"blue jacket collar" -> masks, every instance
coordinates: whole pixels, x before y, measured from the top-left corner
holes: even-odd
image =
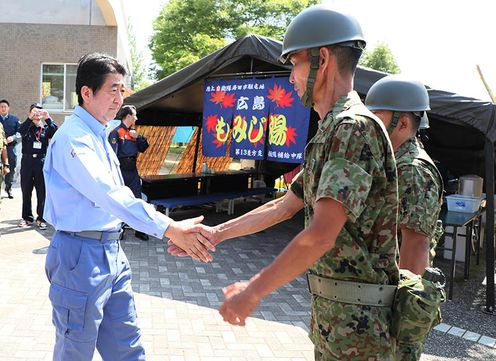
[[[95,135],[100,136],[105,135],[106,128],[107,127],[101,124],[101,123],[82,107],[78,105],[74,108],[74,114],[82,120],[91,130]]]

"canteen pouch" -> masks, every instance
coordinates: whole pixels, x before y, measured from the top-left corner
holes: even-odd
[[[423,277],[404,270],[400,270],[400,280],[393,305],[393,317],[391,331],[391,335],[396,338],[397,342],[409,344],[423,342],[433,327],[437,326],[441,321],[440,305],[446,301],[446,295],[444,289],[445,280],[444,276],[440,270],[436,268],[427,268]],[[431,277],[433,273],[436,277]]]

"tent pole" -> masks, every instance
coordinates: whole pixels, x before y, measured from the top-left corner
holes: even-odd
[[[486,138],[485,143],[485,159],[486,169],[485,173],[486,179],[486,226],[485,230],[486,238],[486,304],[483,310],[484,312],[495,315],[495,289],[494,276],[495,272],[494,255],[494,193],[494,166],[495,162],[494,155],[494,144],[490,139]]]
[[[230,73],[220,74],[215,74],[208,76],[207,80],[219,78],[225,79],[232,78],[239,78],[256,77],[260,77],[283,76],[289,76],[291,72],[288,70],[285,70],[281,71],[269,71],[251,72],[253,71],[247,72]]]

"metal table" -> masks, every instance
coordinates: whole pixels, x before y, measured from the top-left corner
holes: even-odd
[[[456,269],[456,261],[457,235],[457,231],[459,227],[466,227],[465,238],[465,251],[464,274],[464,279],[467,280],[469,276],[470,259],[472,236],[472,230],[476,225],[477,229],[475,233],[477,240],[476,252],[477,254],[477,265],[479,262],[480,236],[480,219],[482,212],[480,208],[477,212],[471,213],[467,213],[442,210],[439,216],[443,223],[444,227],[446,231],[446,226],[453,226],[453,232],[444,232],[443,238],[445,243],[445,234],[451,234],[453,241],[453,245],[451,249],[451,253],[450,273],[449,278],[450,282],[449,286],[448,297],[451,301],[453,293],[453,285]],[[444,246],[436,249],[445,250],[450,250]]]

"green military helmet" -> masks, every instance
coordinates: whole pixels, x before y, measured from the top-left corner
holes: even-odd
[[[426,111],[430,109],[428,92],[423,84],[419,81],[408,79],[399,75],[389,75],[374,83],[368,92],[365,101],[365,105],[371,110],[389,110],[395,112],[412,112],[421,118],[419,129],[429,128],[429,124]]]
[[[315,81],[320,58],[319,49],[324,46],[333,45],[337,45],[356,48],[362,50],[365,48],[365,42],[361,28],[358,22],[354,17],[334,11],[323,5],[315,5],[304,10],[295,17],[289,25],[286,31],[283,42],[281,55],[279,59],[283,64],[287,63],[291,54],[297,51],[305,49],[310,49],[311,61],[311,67],[308,77],[306,90],[300,101],[306,106],[310,108],[313,104],[313,86]]]
[[[281,63],[287,63],[291,53],[304,49],[318,48],[324,46],[338,44],[345,46],[355,47],[363,50],[366,43],[363,36],[362,30],[357,20],[352,16],[335,11],[324,5],[314,5],[304,10],[300,13],[292,20],[287,29],[283,40],[282,53],[280,59]]]

